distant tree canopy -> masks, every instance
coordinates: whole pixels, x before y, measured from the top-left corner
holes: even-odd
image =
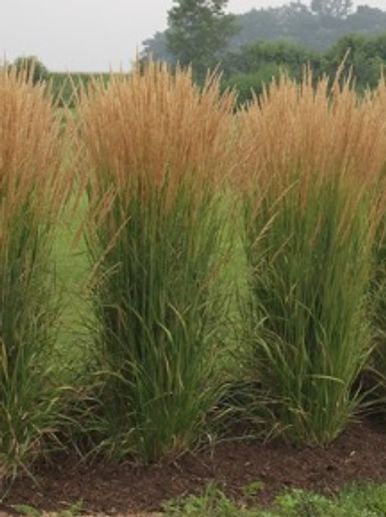
[[[192,62],[198,81],[207,67],[218,65],[221,72],[223,88],[233,88],[237,91],[240,104],[250,100],[254,94],[260,94],[264,86],[283,72],[297,79],[301,78],[306,64],[311,66],[315,79],[325,74],[333,78],[344,60],[343,74],[352,73],[358,92],[376,86],[386,65],[386,12],[365,6],[359,7],[355,13],[347,14],[352,2],[340,1],[340,7],[331,0],[325,0],[324,10],[327,5],[334,11],[324,11],[323,15],[316,13],[299,1],[277,9],[254,10],[236,18],[240,32],[231,36],[225,48],[220,48],[221,38],[205,36],[210,27],[225,27],[228,35],[234,30],[233,21],[225,12],[226,0],[185,0],[179,2],[169,13],[173,20],[170,32],[157,33],[153,39],[148,41],[143,58],[150,56],[174,64],[177,58],[170,53],[169,45],[174,41],[182,64]],[[74,90],[78,90],[92,78],[94,74],[70,74],[52,73],[35,57],[17,58],[13,64],[19,69],[23,66],[32,71],[34,82],[50,79],[55,98],[62,104],[74,105],[75,99]],[[294,30],[299,23],[298,32],[309,35],[310,41],[318,38],[318,30],[332,33],[332,27],[351,27],[351,32],[333,41],[326,50],[315,50],[311,44],[301,44],[288,32],[283,31],[283,27],[290,27]],[[208,48],[205,52],[200,49],[200,28],[194,25],[202,16],[207,24],[201,36]],[[277,38],[272,38],[267,32],[267,27],[275,27]],[[257,26],[261,39],[251,39]],[[375,32],[373,36],[368,36],[364,27]],[[110,74],[103,74],[105,82],[109,80]],[[318,8],[313,1],[313,9]],[[182,27],[176,28],[181,21]],[[199,48],[198,54],[194,46]],[[199,5],[200,10],[194,10]]]
[[[321,54],[297,45],[283,41],[270,42],[268,41],[261,41],[254,44],[242,47],[238,52],[229,52],[220,65],[223,72],[227,78],[236,74],[254,73],[267,65],[279,67],[283,66],[292,70],[301,69],[305,64],[309,64],[316,71],[321,70],[323,58]]]
[[[340,39],[324,56],[324,71],[330,75],[334,73],[345,58],[344,69],[347,73],[351,72],[356,83],[357,89],[362,90],[366,88],[374,88],[379,81],[382,71],[386,65],[386,32],[382,36],[367,38],[361,35],[355,34],[348,35]]]
[[[311,0],[311,11],[317,15],[325,16],[329,16],[337,18],[346,18],[350,13],[352,9],[353,5],[353,0]]]
[[[237,52],[229,53],[221,66],[223,73],[223,88],[231,88],[236,90],[238,97],[239,105],[247,102],[255,95],[261,94],[264,87],[283,73],[300,80],[306,66],[310,66],[315,77],[322,75],[326,65],[324,55],[284,41],[274,42],[263,41],[244,47]]]
[[[345,57],[345,72],[352,71],[359,91],[375,86],[379,80],[382,66],[386,66],[386,11],[361,5],[354,12],[352,0],[295,0],[276,8],[256,9],[230,18],[225,12],[226,0],[175,0],[176,5],[169,13],[169,28],[163,33],[158,32],[154,38],[145,41],[143,53],[145,59],[149,56],[174,64],[178,61],[184,64],[192,63],[193,69],[201,72],[218,64],[222,72],[224,86],[237,88],[240,102],[248,101],[254,93],[261,93],[264,84],[276,77],[283,71],[295,78],[300,78],[305,65],[310,65],[316,78],[322,74],[334,75]]]
[[[224,44],[222,49],[216,48],[215,52],[209,51],[210,46],[203,37],[203,32],[199,36],[195,31],[191,31],[190,42],[195,41],[198,47],[206,47],[208,61],[219,60],[221,56],[229,52],[236,52],[244,46],[253,44],[258,41],[276,41],[283,40],[318,51],[325,51],[337,42],[342,36],[355,33],[365,36],[373,36],[386,32],[386,12],[379,9],[366,6],[359,6],[354,12],[352,0],[313,0],[311,4],[297,0],[277,8],[253,9],[246,13],[234,16],[233,27],[235,32],[225,31],[222,38],[215,40]],[[160,59],[174,64],[177,59],[184,61],[187,57],[180,48],[178,53],[168,37],[171,27],[165,32],[159,33],[144,42],[143,57],[151,55],[156,59]],[[186,37],[186,31],[189,27],[189,17],[181,16],[184,12],[183,5],[187,0],[174,7],[180,9],[179,16],[185,20],[182,33]],[[191,4],[198,5],[212,2],[190,0]],[[182,46],[183,39],[179,35],[177,39]],[[226,2],[223,2],[223,12]]]
[[[168,47],[168,42],[167,35],[168,31],[161,32],[157,31],[153,37],[148,39],[144,40],[142,44],[143,46],[142,57],[145,58],[154,58],[154,59],[172,64],[176,63],[176,57],[174,57]]]
[[[166,47],[181,65],[187,65],[194,63],[196,72],[205,73],[207,69],[215,65],[216,61],[221,57],[221,53],[225,50],[228,39],[235,32],[234,17],[224,12],[229,0],[174,0],[176,5],[169,11],[168,16],[169,27],[166,33]]]
[[[15,59],[11,66],[15,67],[18,71],[24,70],[29,78],[32,74],[31,80],[35,84],[42,81],[47,81],[49,77],[49,71],[41,61],[35,56],[28,56],[26,57],[19,57]]]
[[[293,78],[300,78],[306,65],[310,65],[316,79],[324,74],[332,78],[336,76],[337,70],[343,67],[342,74],[346,77],[351,74],[357,90],[361,92],[368,88],[373,88],[377,85],[386,66],[386,32],[382,35],[369,38],[359,34],[353,34],[345,36],[339,40],[326,53],[317,52],[285,42],[258,42],[253,45],[246,46],[237,52],[228,54],[222,65],[224,77],[224,84],[228,87],[234,87],[239,93],[239,101],[244,102],[250,99],[252,95],[261,93],[263,86],[284,71]]]

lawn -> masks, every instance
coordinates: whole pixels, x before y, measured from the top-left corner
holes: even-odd
[[[289,490],[278,495],[270,505],[263,507],[248,507],[244,504],[237,504],[226,497],[222,491],[213,485],[209,485],[201,495],[186,497],[164,503],[163,512],[119,513],[116,517],[384,517],[386,513],[386,485],[364,484],[345,487],[337,494],[328,496],[305,490]],[[94,517],[105,514],[94,513],[90,514],[81,500],[65,510],[53,513],[41,512],[30,505],[14,505],[11,509],[27,517],[76,517],[92,515]],[[244,488],[245,497],[259,490],[260,482],[255,482]]]

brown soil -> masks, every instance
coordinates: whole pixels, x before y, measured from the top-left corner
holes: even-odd
[[[80,465],[68,459],[50,467],[42,467],[36,475],[39,484],[38,488],[28,478],[15,483],[6,505],[17,504],[27,504],[46,511],[58,511],[83,499],[83,509],[90,514],[105,513],[109,514],[159,511],[163,502],[192,493],[198,493],[210,482],[214,481],[229,496],[243,502],[243,487],[257,481],[263,482],[263,488],[246,502],[267,504],[280,491],[286,488],[306,488],[331,492],[345,484],[356,481],[386,481],[386,429],[369,422],[354,425],[328,449],[314,448],[297,449],[278,442],[266,445],[243,442],[231,442],[219,444],[214,451],[205,451],[195,454],[189,454],[172,464],[144,467],[127,464],[119,466],[100,464],[92,466]]]

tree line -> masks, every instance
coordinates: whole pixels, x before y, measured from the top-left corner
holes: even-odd
[[[210,68],[229,52],[235,52],[258,41],[275,41],[285,39],[287,42],[305,47],[315,51],[324,52],[337,42],[341,37],[353,33],[369,36],[378,35],[386,31],[386,12],[379,9],[363,5],[354,10],[352,0],[313,0],[309,3],[297,0],[276,8],[254,9],[239,15],[231,15],[226,12],[229,0],[174,0],[174,4],[168,14],[168,27],[166,31],[157,33],[151,38],[144,41],[143,57],[149,56],[172,63],[178,61],[185,64],[192,61],[196,67]]]
[[[172,64],[191,65],[198,81],[202,80],[209,69],[219,66],[223,74],[223,84],[238,89],[240,103],[250,99],[253,92],[260,93],[263,85],[284,71],[293,77],[300,77],[306,64],[312,66],[315,76],[326,74],[333,76],[344,60],[344,72],[352,71],[358,90],[362,91],[368,87],[372,88],[378,83],[382,68],[386,61],[386,12],[363,5],[354,10],[353,0],[312,0],[308,5],[298,0],[277,8],[255,9],[238,16],[227,13],[228,0],[175,0],[168,14],[168,27],[165,32],[156,34],[153,38],[144,42],[143,59],[153,58],[167,61]]]
[[[179,62],[182,66],[191,65],[197,81],[202,81],[208,70],[217,67],[221,70],[223,88],[235,87],[239,95],[239,102],[243,103],[262,91],[264,85],[284,71],[293,78],[300,78],[305,65],[310,65],[316,77],[325,74],[333,77],[344,59],[344,72],[352,71],[358,91],[376,87],[386,61],[386,12],[366,6],[359,6],[354,12],[352,0],[313,0],[308,6],[299,0],[277,8],[253,10],[238,17],[227,13],[228,0],[175,0],[168,14],[168,29],[145,42],[141,58],[145,60],[151,58],[169,62],[172,66]],[[52,80],[54,92],[61,102],[71,104],[74,99],[74,89],[89,81],[93,74],[71,74],[71,81],[67,74],[52,73],[34,56],[28,60],[35,80]],[[13,64],[20,68],[25,59],[19,58]]]

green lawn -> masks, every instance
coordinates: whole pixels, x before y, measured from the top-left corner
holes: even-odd
[[[292,490],[277,497],[272,506],[268,509],[259,508],[249,509],[238,506],[225,497],[222,492],[212,487],[208,488],[205,494],[199,497],[192,497],[166,505],[165,517],[382,517],[386,516],[386,485],[378,485],[353,486],[342,490],[337,497],[326,497],[316,493],[299,490]],[[250,487],[245,488],[247,495]]]
[[[61,314],[59,322],[59,330],[57,342],[57,360],[61,366],[60,373],[65,375],[64,382],[72,382],[74,378],[74,370],[80,373],[89,349],[90,335],[88,329],[92,315],[92,311],[87,301],[87,283],[90,273],[90,268],[87,256],[85,244],[83,238],[76,238],[81,224],[81,216],[82,210],[75,216],[69,213],[64,216],[58,229],[54,247],[54,255],[58,293],[61,299]],[[63,364],[69,367],[63,369]]]
[[[269,508],[256,508],[248,509],[244,506],[237,505],[225,497],[223,493],[210,485],[202,496],[192,496],[166,504],[163,513],[129,513],[124,517],[386,517],[386,484],[378,485],[370,484],[358,486],[352,486],[344,489],[336,496],[327,497],[313,492],[298,490],[292,490],[278,496]],[[14,505],[13,507],[19,514],[29,517],[77,517],[89,515],[80,501],[60,513],[47,514],[27,505]],[[246,496],[250,493],[252,487],[245,487]],[[254,487],[258,486],[257,482]]]

